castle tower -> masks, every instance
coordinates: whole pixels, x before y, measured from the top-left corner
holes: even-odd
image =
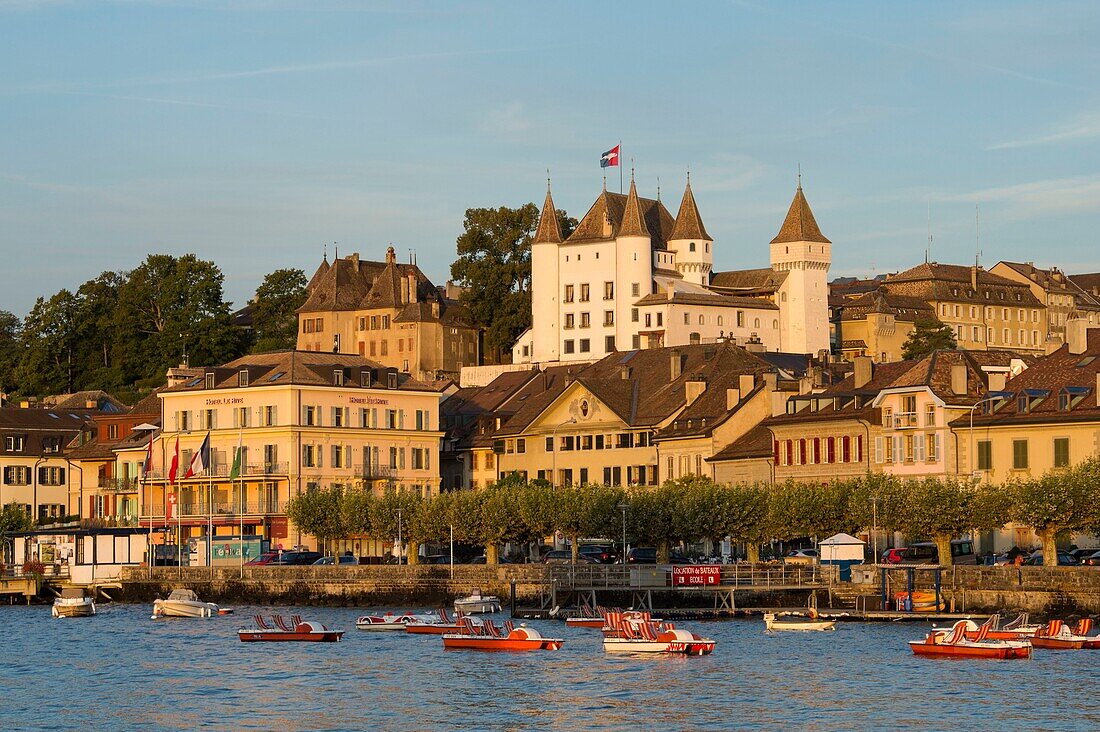
[[[773,271],[786,273],[786,277],[777,294],[780,313],[781,349],[788,352],[811,353],[829,349],[828,294],[827,275],[831,262],[831,243],[821,232],[803,193],[800,181],[785,219],[777,235],[771,242],[771,264]]]
[[[563,240],[550,190],[550,184],[548,178],[546,194],[537,231],[532,243],[532,291],[540,295],[532,300],[532,331],[543,336],[532,343],[532,361],[558,361],[560,336],[558,330],[559,288],[559,247]]]
[[[690,173],[673,229],[668,242],[668,248],[675,253],[676,267],[686,281],[705,286],[710,284],[710,277],[713,261],[712,250],[713,241],[707,232],[701,220],[691,188]]]

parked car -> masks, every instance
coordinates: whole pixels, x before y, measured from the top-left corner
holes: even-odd
[[[791,549],[784,558],[784,562],[790,564],[802,564],[811,565],[817,562],[819,558],[817,550],[810,548],[805,549]]]
[[[344,554],[346,555],[328,556],[323,556],[313,562],[313,566],[328,566],[343,565],[345,566],[358,565],[358,560],[355,556]]]
[[[1100,566],[1100,550],[1092,554],[1087,555],[1080,560],[1080,563],[1087,566]]]
[[[580,546],[579,552],[593,558],[597,563],[606,564],[618,563],[618,554],[613,546],[608,544],[588,544]]]
[[[1058,566],[1078,566],[1079,562],[1069,552],[1061,551],[1057,551],[1057,560]],[[1042,566],[1044,563],[1044,556],[1042,550],[1037,550],[1030,555],[1024,562],[1024,566]]]
[[[468,564],[483,565],[487,563],[486,555],[482,554],[474,557],[467,562]],[[514,562],[499,554],[497,560],[499,564],[510,564]]]
[[[939,564],[938,550],[934,542],[920,542],[912,544],[906,548],[902,556],[902,563],[909,564]],[[959,565],[977,565],[977,558],[973,550],[973,542],[967,539],[960,539],[951,541],[952,564]]]
[[[545,564],[573,564],[572,552],[569,548],[565,550],[554,550],[547,553],[541,561]],[[579,564],[597,564],[598,562],[591,556],[579,552],[577,562]]]
[[[282,551],[266,552],[255,559],[248,562],[249,565],[277,565],[281,566],[294,565],[310,565],[323,556],[320,553],[312,551],[288,550]]]
[[[657,564],[657,552],[656,548],[636,547],[630,550],[627,559],[627,563],[634,564]],[[690,564],[693,563],[677,551],[670,551],[669,564],[679,565]]]
[[[1095,547],[1090,548],[1078,548],[1068,551],[1080,564],[1084,564],[1084,559],[1094,554],[1099,550]]]
[[[245,563],[247,565],[266,565],[284,562],[278,561],[282,552],[274,551],[268,551],[261,554],[255,558]]]
[[[904,561],[904,554],[906,550],[906,547],[895,547],[885,550],[881,555],[880,560],[880,564],[898,564]]]

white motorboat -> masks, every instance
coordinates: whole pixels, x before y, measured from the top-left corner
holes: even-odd
[[[392,612],[388,612],[383,615],[369,615],[359,617],[356,622],[357,629],[365,631],[404,631],[409,624],[422,624],[439,622],[439,618],[434,615],[426,614],[415,614],[407,612],[399,615]]]
[[[812,614],[809,619],[785,620],[778,620],[775,613],[764,613],[766,632],[783,631],[828,631],[835,630],[837,620],[824,620],[817,618],[816,613]]]
[[[158,599],[154,601],[152,619],[156,619],[160,617],[178,617],[195,618],[210,617],[221,614],[230,614],[232,610],[219,608],[218,604],[200,601],[193,589],[178,589],[172,591],[167,599]]]
[[[461,612],[465,614],[496,613],[501,611],[502,607],[499,597],[482,595],[480,589],[475,589],[469,597],[456,599],[454,603],[454,608],[456,612]]]
[[[75,617],[94,616],[96,612],[95,601],[80,588],[63,588],[59,597],[55,599],[52,609],[52,614],[54,618],[67,617]]]

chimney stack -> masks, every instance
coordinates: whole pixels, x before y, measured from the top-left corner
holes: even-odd
[[[407,274],[407,286],[409,295],[408,300],[410,303],[414,303],[418,302],[417,279],[414,273]]]
[[[675,380],[679,379],[682,373],[682,356],[679,350],[672,350],[670,353],[670,380]]]
[[[755,376],[752,374],[740,374],[738,381],[740,394],[745,395],[749,394],[753,389],[755,385]]]
[[[1066,337],[1070,354],[1078,355],[1084,353],[1087,347],[1087,326],[1086,321],[1082,318],[1075,318],[1067,321],[1066,326]]]
[[[389,246],[386,253],[386,263],[391,264],[395,263],[395,250],[393,246]]]
[[[354,252],[349,258],[352,264],[354,271],[358,273],[359,269],[359,252]]]
[[[953,395],[965,395],[967,392],[967,369],[965,364],[961,363],[951,364],[951,390]]]
[[[705,392],[708,383],[700,377],[696,376],[685,381],[685,406],[689,406]]]
[[[872,359],[867,356],[857,356],[854,360],[854,381],[853,385],[855,389],[863,388],[872,379]]]
[[[727,388],[726,393],[727,397],[726,406],[727,411],[733,410],[738,404],[740,400],[740,391],[736,388]]]
[[[1007,373],[1003,372],[990,372],[988,375],[988,391],[1003,391],[1005,388],[1007,380]]]

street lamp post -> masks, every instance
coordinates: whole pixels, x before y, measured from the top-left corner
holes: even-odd
[[[396,509],[398,521],[398,564],[404,564],[403,559],[404,547],[403,549],[402,528],[401,517],[402,511],[401,507]]]
[[[621,561],[625,565],[627,561],[626,521],[626,514],[629,504],[625,501],[618,504],[618,507],[622,514],[622,557]]]
[[[872,533],[873,559],[874,564],[879,564],[879,556],[877,550],[877,511],[880,499],[877,495],[871,498],[873,524]]]
[[[552,430],[552,464],[550,480],[551,487],[556,487],[557,483],[556,468],[556,454],[559,448],[556,442],[556,436],[558,429],[569,424],[576,424],[577,421],[575,417],[571,417],[570,419],[555,426]]]

